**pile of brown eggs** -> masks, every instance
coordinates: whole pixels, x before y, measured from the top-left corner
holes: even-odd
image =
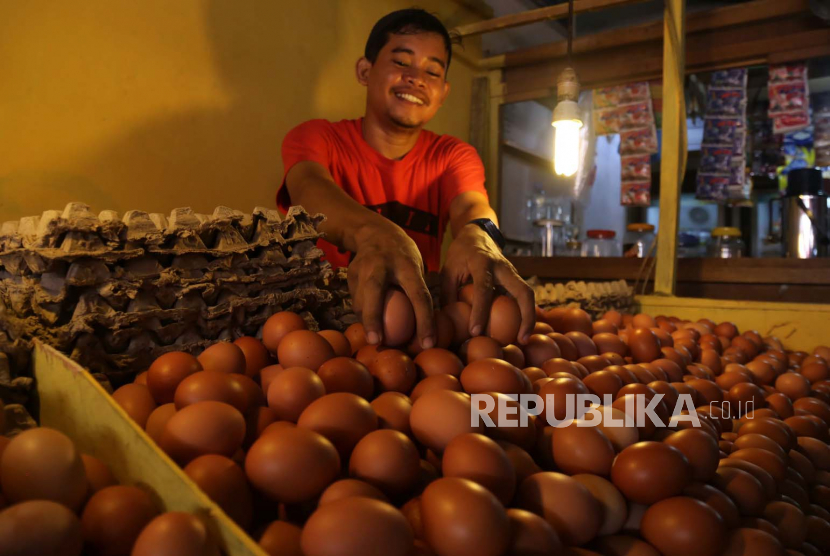
[[[78,556],[82,554],[116,556],[162,556],[175,553],[180,556],[219,556],[218,547],[205,524],[195,515],[179,512],[161,513],[152,493],[138,486],[119,485],[108,467],[100,459],[79,452],[71,440],[59,431],[48,428],[36,428],[25,431],[12,439],[0,436],[0,553],[4,556]]]
[[[830,349],[821,346],[811,354],[786,351],[778,339],[738,329],[732,324],[610,312],[595,322],[582,309],[537,310],[537,326],[525,346],[516,342],[520,319],[518,307],[510,297],[496,296],[484,336],[469,337],[470,289],[465,289],[458,301],[437,312],[438,347],[421,351],[414,337],[414,312],[400,291],[387,295],[382,347],[367,345],[360,323],[345,332],[311,332],[294,313],[275,313],[264,326],[262,341],[248,337],[210,347],[197,358],[179,351],[160,356],[145,373],[113,394],[117,401],[211,498],[273,555],[428,554],[460,556],[567,554],[707,555],[830,554]],[[661,424],[583,427],[574,421],[555,427],[569,394],[610,395],[613,402],[606,415],[622,417],[661,394],[655,410]],[[485,426],[471,421],[472,394],[487,394],[497,401],[491,417],[525,411],[509,395],[534,393],[556,403],[554,412],[528,416],[527,426]],[[701,426],[669,420],[680,394],[692,397]]]

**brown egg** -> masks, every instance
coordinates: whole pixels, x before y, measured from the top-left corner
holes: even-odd
[[[248,409],[249,399],[247,394],[240,383],[234,381],[229,373],[214,371],[200,371],[187,376],[177,387],[174,396],[174,403],[177,409],[181,409],[189,405],[204,401],[211,401],[222,402],[232,406],[244,414]]]
[[[460,378],[461,385],[467,393],[498,392],[508,394],[515,394],[526,393],[525,383],[521,371],[503,360],[490,358],[475,361],[463,369]]]
[[[593,335],[592,340],[596,346],[598,351],[604,353],[609,352],[618,354],[625,357],[628,353],[628,348],[624,342],[615,334],[602,332],[597,334]]]
[[[592,322],[592,335],[604,333],[610,334],[616,336],[618,333],[618,327],[612,322],[608,320],[602,319]]]
[[[326,488],[319,500],[318,506],[322,506],[344,498],[356,496],[375,499],[384,502],[388,502],[387,497],[376,487],[364,481],[350,478],[336,481]]]
[[[301,535],[301,547],[305,556],[331,556],[351,554],[381,554],[393,556],[408,556],[412,549],[414,537],[406,519],[400,511],[385,502],[365,497],[347,497],[321,506],[312,514],[303,528]]]
[[[454,324],[451,318],[443,312],[437,309],[434,313],[436,336],[436,347],[444,349],[449,349],[453,342],[455,335]]]
[[[294,367],[286,369],[272,380],[267,393],[268,405],[276,414],[277,419],[296,422],[307,406],[327,393],[321,379],[310,369],[299,367]]]
[[[714,328],[713,333],[719,336],[725,337],[731,340],[733,338],[737,336],[739,332],[735,324],[730,322],[724,322],[719,324]]]
[[[628,516],[627,502],[617,488],[607,479],[592,474],[579,474],[571,477],[586,487],[602,507],[603,521],[598,533],[600,538],[607,535],[612,535],[620,531]]]
[[[726,493],[735,503],[742,515],[760,515],[766,502],[764,488],[760,481],[752,474],[736,467],[720,466],[716,472],[716,475],[712,482],[713,486]]]
[[[270,354],[260,340],[252,337],[244,336],[236,339],[233,343],[242,350],[245,360],[245,374],[250,377],[255,377],[259,375],[260,370],[274,363],[274,361]]]
[[[340,470],[340,458],[333,444],[316,432],[300,427],[280,427],[265,432],[252,446],[245,457],[245,471],[252,485],[272,499],[287,503],[297,503],[310,500],[321,494],[326,487],[335,480]]]
[[[486,335],[495,340],[501,345],[513,344],[516,341],[521,323],[521,314],[517,302],[511,297],[504,295],[494,297],[491,307],[488,321]]]
[[[710,434],[698,429],[687,429],[670,434],[663,442],[678,449],[688,460],[692,471],[692,480],[706,482],[713,477],[717,469],[719,460],[718,449],[718,444]]]
[[[546,360],[560,357],[561,353],[557,344],[554,340],[547,336],[540,334],[533,334],[528,341],[522,348],[525,358],[526,365],[530,366],[541,367]]]
[[[542,469],[538,466],[529,453],[520,447],[512,443],[506,441],[498,440],[497,443],[504,451],[508,458],[511,462],[515,471],[516,479],[515,485],[519,485],[527,477],[531,475],[542,471]]]
[[[628,344],[633,358],[635,362],[650,362],[660,358],[661,354],[661,350],[659,342],[655,334],[647,328],[634,329],[629,336]]]
[[[426,392],[435,389],[442,389],[460,392],[462,391],[462,386],[458,379],[451,375],[445,374],[440,374],[427,377],[419,382],[417,384],[411,393],[410,398],[413,402]]]
[[[603,476],[609,475],[615,454],[614,448],[601,429],[588,425],[585,421],[577,419],[565,426],[558,427],[553,433],[552,444],[554,461],[559,469],[571,475],[582,473],[588,473]]]
[[[608,406],[603,406],[598,408],[601,412],[602,418],[597,428],[602,431],[614,447],[615,451],[618,452],[640,440],[638,431],[634,424],[634,419],[621,410]]]
[[[0,471],[0,484],[4,497],[12,504],[34,499],[49,500],[61,503],[73,510],[78,510],[87,495],[89,487],[82,459],[71,440],[64,434],[54,429],[41,427],[27,430],[14,437],[4,449]]]
[[[13,505],[0,512],[0,545],[3,549],[3,556],[80,556],[83,549],[83,539],[80,522],[77,516],[63,504],[47,500],[30,500]]]
[[[603,356],[596,355],[579,358],[577,362],[575,362],[587,369],[588,373],[591,373],[602,370],[611,365],[610,361]]]
[[[613,400],[623,386],[622,379],[614,373],[604,370],[589,374],[583,381],[583,382],[590,392],[598,396],[602,399],[604,395],[609,395]]]
[[[323,363],[335,357],[334,350],[325,338],[316,333],[306,330],[295,330],[283,335],[277,350],[278,361],[284,368],[295,367],[305,367],[316,372]]]
[[[776,482],[786,480],[786,465],[784,460],[777,455],[767,450],[759,448],[744,448],[733,451],[728,458],[733,459],[741,459],[757,465],[769,473]]]
[[[545,361],[540,368],[545,372],[548,377],[556,373],[563,372],[567,373],[577,378],[582,378],[582,373],[577,368],[573,362],[562,358],[556,358]]]
[[[184,465],[198,456],[208,454],[218,454],[230,457],[240,448],[245,436],[245,419],[238,410],[227,404],[214,401],[201,401],[183,408],[170,417],[159,441],[160,447],[180,464]]]
[[[349,463],[349,474],[376,487],[389,496],[396,497],[413,491],[420,477],[420,457],[414,443],[404,434],[394,430],[377,430],[366,435],[354,448]]]
[[[568,308],[562,313],[561,320],[561,326],[557,329],[564,333],[575,331],[591,336],[594,333],[591,318],[589,314],[583,310],[578,308]]]
[[[592,355],[597,355],[599,352],[592,339],[584,333],[577,331],[573,331],[566,334],[566,338],[570,339],[576,348],[577,352],[577,356],[575,359]]]
[[[145,427],[148,417],[157,406],[147,386],[138,384],[127,384],[114,391],[112,395],[115,402],[119,404],[133,421],[141,428]]]
[[[217,342],[203,351],[197,358],[203,369],[203,370],[220,372],[245,374],[246,370],[246,361],[245,354],[239,346],[229,342]]]
[[[382,340],[384,345],[395,347],[407,344],[414,334],[416,321],[413,306],[406,294],[401,290],[390,288],[386,293],[383,311],[383,333]]]
[[[334,444],[342,460],[346,461],[353,448],[362,437],[378,428],[378,419],[371,405],[364,399],[350,393],[341,392],[326,395],[312,402],[302,413],[297,423],[298,427],[312,430],[322,435]]]
[[[531,450],[536,443],[537,433],[536,419],[530,415],[525,407],[521,406],[517,400],[511,399],[508,395],[494,392],[486,392],[485,394],[493,399],[492,409],[486,412],[486,416],[491,420],[494,426],[490,426],[490,421],[484,421],[487,425],[487,434],[495,440],[504,440],[515,444],[527,450]],[[480,401],[478,407],[482,407]]]
[[[679,555],[716,556],[720,555],[727,538],[727,530],[721,518],[716,511],[709,506],[693,498],[679,496],[659,501],[646,511],[641,522],[641,533],[646,540],[663,554],[669,556]]]
[[[183,352],[169,352],[158,357],[151,365],[147,372],[147,385],[157,405],[173,402],[175,392],[179,384],[188,376],[202,370],[201,364],[194,356]]]
[[[477,336],[466,341],[460,348],[459,353],[465,361],[469,364],[477,360],[489,358],[504,359],[503,350],[497,341],[487,336]]]
[[[807,456],[816,469],[821,470],[830,470],[830,446],[818,439],[809,437],[798,437],[797,442],[799,451]]]
[[[530,512],[520,509],[513,508],[506,510],[510,524],[510,541],[507,554],[522,556],[550,554],[559,554],[563,548],[558,536],[551,526],[539,516]]]
[[[410,424],[415,438],[421,443],[435,452],[442,453],[451,440],[461,434],[473,432],[482,432],[484,424],[471,425],[471,413],[472,409],[470,397],[466,394],[444,390],[432,390],[422,395],[413,405],[410,417]]]
[[[807,397],[795,400],[793,406],[795,410],[803,410],[822,419],[826,423],[830,423],[830,405],[814,397]]]
[[[775,381],[776,377],[775,371],[771,365],[762,361],[756,360],[748,362],[745,366],[746,368],[755,378],[756,383],[763,385],[770,385]]]
[[[144,371],[137,374],[136,374],[135,378],[133,382],[135,384],[141,384],[146,386],[147,382],[147,371]]]
[[[352,354],[351,345],[347,337],[343,333],[336,330],[321,330],[317,333],[325,339],[331,346],[334,351],[336,357],[351,357]]]
[[[267,393],[270,384],[276,376],[285,370],[283,366],[279,364],[274,364],[261,369],[260,374],[260,382],[263,392]]]
[[[747,434],[734,439],[734,447],[738,450],[748,448],[757,448],[767,450],[783,461],[787,461],[787,457],[786,453],[781,446],[771,439],[765,436],[758,434]]]
[[[554,332],[546,335],[553,340],[559,348],[561,354],[561,358],[571,361],[574,361],[580,357],[580,353],[572,339],[562,334]]]
[[[349,392],[369,400],[373,397],[374,386],[373,379],[367,368],[356,360],[349,357],[335,357],[322,364],[317,373],[324,386],[326,393]]]
[[[623,322],[623,315],[615,310],[610,310],[603,314],[600,320],[605,320],[610,322],[617,326],[618,328],[622,326]]]
[[[503,346],[503,359],[514,366],[520,369],[526,368],[526,360],[523,352],[518,346],[511,344]]]
[[[737,432],[739,436],[754,433],[761,434],[770,438],[778,443],[786,451],[794,447],[794,442],[795,436],[789,428],[781,421],[777,419],[767,418],[757,418],[746,420]]]
[[[263,532],[259,540],[259,546],[270,556],[304,556],[301,546],[301,528],[293,524],[283,521],[273,521]]]
[[[369,371],[375,379],[377,388],[381,391],[390,391],[408,394],[413,387],[417,379],[415,364],[406,354],[398,350],[390,349],[379,353],[373,362],[368,367]]]
[[[269,426],[278,420],[276,412],[267,407],[259,407],[250,411],[245,415],[246,421],[246,435],[243,444],[243,449],[247,450],[250,446],[266,429]]]
[[[84,508],[81,521],[84,540],[93,553],[111,556],[129,556],[134,543],[145,526],[155,517],[159,515],[159,511],[148,493],[138,487],[116,485],[102,489],[91,497]]]
[[[766,531],[754,528],[742,527],[731,532],[725,551],[722,556],[776,556],[785,554],[784,548],[778,539],[773,535]]]
[[[812,383],[819,382],[830,378],[830,371],[827,364],[823,362],[809,362],[805,359],[798,372],[806,378]]]
[[[145,429],[148,435],[158,444],[160,441],[161,435],[169,420],[176,412],[175,403],[171,403],[160,405],[153,411],[147,419]]]
[[[635,444],[623,449],[614,461],[611,472],[612,482],[628,499],[641,504],[652,504],[660,500],[678,495],[691,481],[691,470],[687,458],[678,449],[663,443],[646,441]]]
[[[192,461],[184,468],[184,472],[194,481],[207,496],[224,510],[226,514],[242,528],[247,529],[251,524],[253,516],[252,494],[247,481],[244,471],[232,460],[223,456],[211,454],[198,457]]]
[[[794,415],[794,410],[792,402],[789,397],[782,393],[777,393],[766,396],[766,404],[780,416],[780,418],[786,420]]]
[[[438,554],[469,555],[502,555],[508,547],[510,526],[506,511],[496,497],[485,488],[469,480],[458,478],[441,478],[429,485],[424,491],[421,497],[421,511],[425,540]]]
[[[816,438],[821,438],[822,432],[826,427],[818,423],[814,420],[810,419],[810,416],[805,416],[795,416],[788,418],[784,421],[798,437],[805,436],[810,436]]]
[[[565,545],[570,546],[584,545],[595,537],[603,524],[602,506],[583,484],[566,475],[552,472],[542,472],[528,477],[519,487],[516,500],[518,506],[541,516],[552,526]]]
[[[811,515],[806,517],[807,529],[807,542],[815,547],[825,554],[830,553],[830,525],[827,521],[816,516]]]
[[[634,329],[645,328],[653,328],[657,326],[655,320],[650,316],[646,314],[641,313],[633,316],[632,325]]]
[[[358,350],[367,345],[367,342],[365,334],[365,330],[361,322],[351,324],[345,331],[344,335],[347,339],[350,345],[350,350],[349,357],[358,351]]]
[[[554,332],[553,328],[548,324],[544,322],[539,322],[537,321],[534,326],[533,331],[532,329],[532,334],[539,334],[546,335]]]
[[[442,458],[442,472],[444,477],[457,477],[473,481],[488,489],[507,507],[513,497],[516,485],[515,480],[515,470],[510,459],[501,447],[494,441],[480,434],[460,434],[447,445]]]
[[[732,529],[738,527],[740,523],[740,515],[737,506],[729,496],[720,490],[708,484],[700,483],[692,483],[683,490],[683,496],[694,498],[708,505],[717,512],[728,529]]]
[[[543,416],[549,425],[556,426],[568,417],[567,404],[567,400],[572,396],[578,394],[589,394],[588,390],[580,380],[575,378],[557,378],[543,385],[539,390],[538,394],[545,403],[545,408]]]
[[[97,492],[103,488],[117,484],[117,481],[107,465],[99,459],[91,455],[83,454],[81,456],[91,493]],[[0,450],[0,459],[2,456],[2,450]]]
[[[449,374],[458,377],[465,366],[462,361],[453,353],[445,349],[437,348],[432,348],[423,351],[415,357],[414,363],[420,377],[431,376],[437,374]]]
[[[458,301],[444,306],[441,311],[443,315],[449,318],[452,323],[454,334],[452,344],[459,345],[471,337],[469,330],[469,325],[471,310],[471,306],[463,301]]]
[[[371,407],[377,416],[378,424],[378,428],[395,430],[411,436],[410,417],[413,401],[405,395],[397,392],[386,392],[375,398],[371,403]],[[419,396],[424,394],[426,392],[421,392]]]
[[[730,411],[740,415],[753,408],[758,409],[762,408],[766,405],[764,393],[763,389],[755,384],[745,382],[741,382],[731,387],[726,394],[725,399],[730,405]]]
[[[805,515],[801,510],[794,505],[786,502],[775,501],[768,503],[764,510],[764,517],[778,529],[781,541],[789,548],[797,549],[806,539],[807,528]]]
[[[816,475],[815,467],[807,456],[796,450],[791,450],[788,455],[790,462],[790,467],[799,473],[803,478],[806,483],[811,484],[814,482]]]
[[[265,322],[262,328],[262,342],[267,349],[273,354],[277,354],[279,345],[283,338],[291,332],[299,330],[306,330],[307,326],[303,318],[294,312],[286,311],[282,311],[274,314]]]
[[[131,556],[219,556],[220,552],[215,540],[206,526],[200,518],[193,514],[181,512],[167,512],[156,517],[142,530],[135,543]]]

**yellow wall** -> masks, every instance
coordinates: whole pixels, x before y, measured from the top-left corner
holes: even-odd
[[[85,201],[97,210],[168,212],[174,207],[189,206],[202,213],[222,204],[247,211],[258,205],[274,206],[274,193],[283,173],[279,147],[284,134],[299,122],[316,117],[335,119],[359,117],[364,112],[364,89],[355,82],[354,67],[373,23],[386,12],[414,5],[411,0],[144,0],[140,2],[99,0],[0,2],[0,222],[63,207],[69,201]],[[456,58],[450,72],[452,94],[429,129],[467,139],[472,69]],[[479,17],[450,0],[429,0],[420,4],[435,11],[451,26]],[[467,45],[468,54],[477,45]]]

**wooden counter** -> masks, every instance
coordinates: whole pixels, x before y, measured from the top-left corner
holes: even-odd
[[[830,303],[830,258],[806,260],[767,258],[716,259],[710,258],[678,259],[677,297],[810,303]],[[512,257],[511,261],[523,277],[537,276],[544,281],[565,282],[572,280],[597,281],[624,279],[636,288],[636,294],[652,293],[654,275],[653,260],[620,258]]]

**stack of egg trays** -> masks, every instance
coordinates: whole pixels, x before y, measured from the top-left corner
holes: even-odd
[[[609,310],[615,310],[621,312],[630,312],[634,304],[633,289],[623,280],[611,282],[595,282],[571,281],[565,284],[541,283],[536,277],[529,280],[534,289],[537,304],[544,309],[548,309],[556,307],[580,307],[591,315],[596,320]]]
[[[292,207],[284,218],[275,210],[256,208],[251,215],[220,206],[210,215],[197,214],[188,208],[173,209],[169,217],[132,210],[121,216],[111,210],[94,215],[84,203],[71,203],[62,211],[46,211],[39,217],[29,217],[0,225],[0,351],[20,360],[19,351],[30,347],[32,338],[39,338],[69,355],[92,370],[109,374],[130,373],[147,367],[154,358],[168,351],[181,350],[196,352],[217,339],[232,339],[244,335],[255,335],[272,313],[288,309],[302,314],[313,330],[318,326],[310,311],[319,312],[331,307],[333,296],[323,285],[333,273],[315,246],[323,216],[310,216],[300,207]],[[21,374],[26,361],[12,363],[12,376]]]

